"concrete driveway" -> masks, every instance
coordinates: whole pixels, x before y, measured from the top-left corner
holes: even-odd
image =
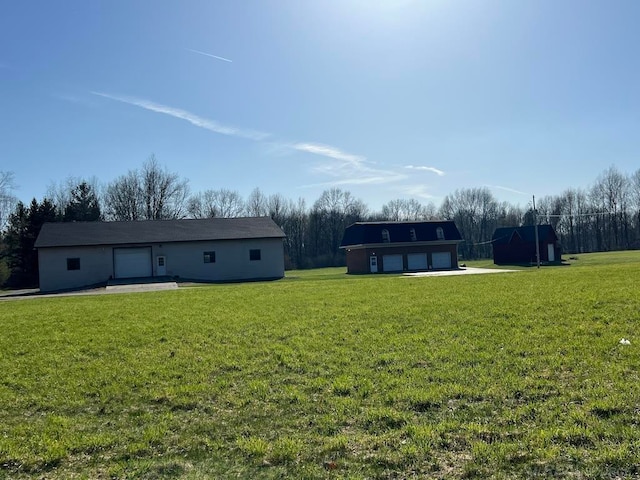
[[[497,269],[479,268],[469,267],[466,267],[455,270],[433,271],[424,272],[404,273],[403,276],[410,277],[422,277],[441,276],[464,275],[490,274],[514,272],[518,272],[522,270]]]
[[[125,293],[149,291],[168,290],[173,290],[178,288],[178,284],[175,282],[161,282],[159,283],[126,284],[120,285],[108,285],[105,289],[105,293]]]
[[[100,295],[106,294],[129,293],[179,289],[177,282],[160,282],[158,283],[124,284],[120,285],[110,285],[103,287],[55,293],[41,294],[39,289],[19,290],[0,292],[0,301],[42,298],[49,298],[67,296]]]
[[[180,288],[176,282],[170,281],[169,282],[143,283],[109,285],[105,287],[59,293],[41,294],[38,289],[18,290],[4,292],[0,292],[0,301],[40,298],[48,298],[66,296],[99,295],[106,294],[129,293],[152,291],[172,290]],[[488,274],[518,272],[522,270],[496,269],[466,267],[455,270],[433,271],[409,273],[404,273],[403,276],[407,278],[418,277],[427,277],[461,275]]]

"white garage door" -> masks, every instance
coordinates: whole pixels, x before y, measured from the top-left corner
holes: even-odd
[[[383,255],[383,270],[386,272],[403,271],[403,257],[400,253],[400,255]]]
[[[427,253],[414,253],[407,255],[407,262],[409,270],[427,270],[428,268],[427,257]]]
[[[433,252],[432,255],[432,263],[433,269],[451,269],[451,252]]]
[[[114,249],[115,273],[116,278],[147,277],[152,275],[151,247],[145,247],[143,248],[122,248]]]

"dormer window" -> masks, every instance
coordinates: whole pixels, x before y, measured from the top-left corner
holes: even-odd
[[[442,228],[443,227],[437,227],[436,231],[436,235],[438,240],[443,240],[445,239],[444,232]]]
[[[387,229],[383,229],[382,232],[382,237],[383,243],[390,243],[390,235],[388,230]]]
[[[410,240],[414,242],[418,240],[417,239],[415,228],[410,228]]]

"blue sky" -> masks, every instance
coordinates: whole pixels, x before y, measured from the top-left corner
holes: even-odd
[[[323,190],[336,186],[365,201],[373,210],[396,197],[438,203],[457,188],[489,187],[498,199],[526,205],[532,195],[558,194],[570,186],[587,187],[611,164],[627,174],[640,168],[640,56],[636,53],[640,40],[640,1],[512,0],[461,1],[439,0],[321,0],[49,1],[22,1],[0,3],[0,170],[14,171],[19,199],[41,198],[50,184],[69,177],[96,177],[104,183],[140,165],[153,153],[161,164],[189,179],[192,192],[229,187],[246,197],[253,188],[312,203]]]

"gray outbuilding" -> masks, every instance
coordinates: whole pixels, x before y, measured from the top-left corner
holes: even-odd
[[[115,222],[77,222],[45,223],[34,245],[38,250],[40,291],[54,291],[103,284],[112,279],[167,277],[198,281],[234,281],[283,278],[284,274],[284,231],[269,217],[225,218]]]

